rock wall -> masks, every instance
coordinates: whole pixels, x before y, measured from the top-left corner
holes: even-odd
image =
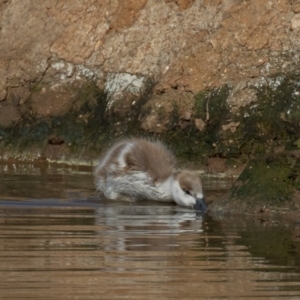
[[[299,147],[299,113],[300,97],[298,68],[300,57],[300,1],[292,0],[247,1],[233,0],[112,0],[97,1],[93,0],[40,1],[0,0],[0,137],[6,157],[16,147],[41,143],[44,155],[48,157],[48,148],[60,146],[68,153],[72,145],[80,146],[80,150],[90,148],[100,150],[100,145],[114,137],[126,134],[156,134],[172,143],[179,153],[187,156],[206,157],[247,158],[260,152]]]

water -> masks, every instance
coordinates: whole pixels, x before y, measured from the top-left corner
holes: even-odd
[[[274,220],[265,221],[245,218],[237,219],[226,218],[218,219],[209,215],[197,216],[194,211],[167,204],[114,202],[101,199],[95,192],[91,170],[37,167],[30,165],[0,165],[0,299],[195,299],[300,299],[300,248],[299,237],[295,233],[298,225]],[[225,180],[205,180],[206,195],[221,195],[231,184]]]

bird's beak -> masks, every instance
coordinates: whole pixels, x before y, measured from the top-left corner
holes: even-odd
[[[207,205],[204,199],[205,198],[197,198],[196,200],[196,204],[194,205],[194,209],[197,211],[205,212],[207,209]]]

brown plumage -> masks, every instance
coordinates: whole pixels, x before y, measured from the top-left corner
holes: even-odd
[[[119,157],[124,149],[129,144],[135,145],[129,151],[124,153],[124,158],[125,166],[122,166],[122,169],[118,168],[114,171],[111,172],[117,175],[129,171],[140,171],[147,172],[154,182],[164,180],[171,175],[175,167],[175,157],[160,141],[151,142],[147,140],[138,138],[132,138],[123,140],[114,145],[100,160],[105,161],[105,162],[100,168],[96,169],[95,176],[105,177],[108,168],[112,165],[118,166],[119,162]],[[152,164],[154,160],[156,164]]]
[[[175,158],[171,151],[159,141],[151,141],[139,138],[123,139],[114,145],[104,154],[95,170],[95,174],[97,189],[103,192],[106,197],[112,199],[117,199],[120,195],[129,197],[133,199],[145,199],[161,201],[174,201],[178,204],[188,206],[195,206],[200,200],[206,208],[203,198],[201,181],[198,176],[189,171],[175,171]]]
[[[127,163],[130,170],[134,170],[136,171],[140,170],[148,173],[154,182],[163,181],[169,177],[172,173],[174,169],[175,165],[175,158],[171,152],[161,143],[157,141],[151,142],[141,139],[133,139],[132,142],[136,145],[125,157]],[[152,163],[155,161],[155,164]]]

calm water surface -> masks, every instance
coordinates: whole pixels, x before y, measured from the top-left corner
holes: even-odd
[[[216,219],[209,215],[197,216],[194,211],[171,205],[152,203],[143,203],[111,202],[100,198],[95,192],[92,173],[88,170],[73,170],[61,168],[43,168],[30,165],[0,165],[0,299],[175,299],[300,299],[300,242],[295,238],[294,229],[298,225],[275,221]],[[204,180],[206,194],[216,194],[228,188],[230,183],[223,180]]]

